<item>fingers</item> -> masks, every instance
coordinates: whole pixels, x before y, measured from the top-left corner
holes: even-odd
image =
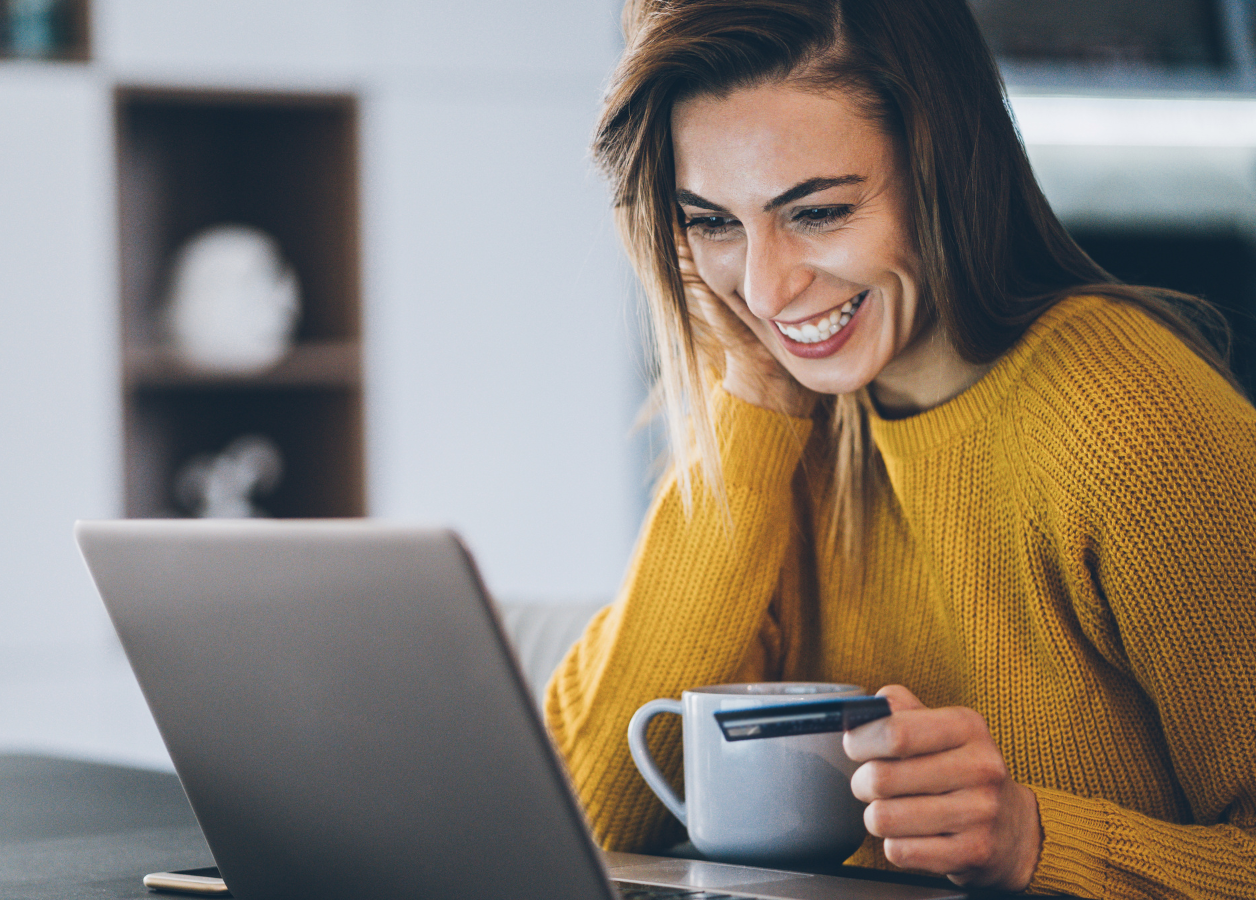
[[[903,685],[888,685],[878,690],[876,696],[885,697],[889,702],[892,712],[926,708],[924,704]]]
[[[1006,766],[996,747],[967,747],[899,760],[874,759],[859,767],[851,778],[851,789],[856,798],[866,803],[882,799],[915,795],[947,793],[959,789],[984,785],[1001,785],[1008,777]]]
[[[843,738],[843,745],[847,754],[853,761],[860,762],[876,759],[900,759],[945,751],[961,746],[979,735],[987,733],[984,721],[975,711],[964,708],[931,709],[915,708],[895,712],[890,716],[867,724],[846,733]],[[892,710],[895,702],[891,699]]]
[[[703,303],[710,302],[723,304],[700,275],[691,250],[683,234],[678,232],[676,241],[678,262],[682,283],[692,298]]]
[[[1030,790],[1010,781],[1004,790],[963,791],[943,796],[903,798],[872,803],[865,811],[865,823],[870,833],[884,838],[883,850],[888,860],[897,866],[948,875],[956,884],[1024,890],[1032,879],[1041,851],[1041,832],[1036,800]]]
[[[734,310],[712,290],[698,272],[692,253],[682,233],[678,232],[676,240],[678,260],[682,283],[691,305],[691,311],[696,311],[703,321],[715,331],[719,340],[726,346],[735,346],[749,342],[758,343],[758,340]]]
[[[997,865],[998,848],[991,837],[970,832],[923,837],[889,838],[884,841],[883,849],[888,861],[901,868],[947,875],[958,883],[983,886],[992,882],[984,875]]]
[[[1042,845],[1036,796],[1012,778],[981,714],[966,708],[927,709],[905,688],[891,685],[878,692],[889,699],[893,714],[845,733],[844,746],[850,759],[863,763],[850,779],[853,796],[868,804],[863,817],[869,833],[884,839],[884,855],[897,866],[945,874],[958,883],[1022,890],[1030,883]]]
[[[691,249],[683,233],[677,232],[676,243],[679,267],[687,304],[698,343],[711,352],[724,352],[724,387],[732,394],[749,403],[795,416],[807,416],[814,406],[817,396],[798,383],[754,331],[762,324],[739,297],[718,295],[702,277]]]
[[[985,786],[941,795],[914,796],[874,801],[864,811],[864,821],[869,833],[882,838],[899,838],[933,836],[956,833],[986,827],[995,821],[999,811],[1000,793],[997,789]]]
[[[682,282],[687,291],[691,292],[697,299],[708,300],[716,300],[717,298],[699,274],[692,256],[686,244],[678,244],[678,261]]]

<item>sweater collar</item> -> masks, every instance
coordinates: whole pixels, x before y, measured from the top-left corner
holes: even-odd
[[[993,414],[1020,380],[1023,371],[1044,339],[1056,330],[1062,322],[1103,301],[1094,296],[1073,296],[1060,301],[1038,317],[981,379],[957,396],[936,407],[906,418],[894,420],[884,419],[869,407],[869,419],[872,436],[882,455],[891,458],[905,457],[925,452],[970,432]]]

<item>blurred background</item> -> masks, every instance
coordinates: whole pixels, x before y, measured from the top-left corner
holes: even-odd
[[[630,429],[646,385],[632,278],[617,248],[604,188],[588,162],[587,145],[603,84],[620,48],[616,0],[464,0],[0,0],[0,563],[0,747],[165,767],[169,762],[71,540],[75,518],[184,515],[375,516],[454,525],[471,544],[490,588],[503,601],[590,606],[614,594],[645,506],[652,441]],[[1253,385],[1251,317],[1256,301],[1256,15],[1247,0],[972,0],[1009,81],[1013,107],[1045,191],[1083,246],[1119,277],[1201,293],[1228,310],[1237,332],[1236,369]]]

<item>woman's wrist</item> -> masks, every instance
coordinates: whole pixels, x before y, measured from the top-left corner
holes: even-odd
[[[709,410],[717,439],[724,482],[728,486],[734,485],[772,492],[788,488],[815,425],[810,418],[796,418],[752,401],[728,390],[721,384],[711,392]]]
[[[1017,797],[1020,813],[1015,820],[1015,826],[1020,833],[1016,843],[1020,851],[1016,856],[1016,863],[1004,887],[1016,891],[1024,891],[1031,883],[1041,857],[1043,841],[1043,833],[1037,797],[1032,790],[1021,784],[1013,782],[1013,790]]]

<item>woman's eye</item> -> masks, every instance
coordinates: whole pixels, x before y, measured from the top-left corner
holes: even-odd
[[[697,231],[702,237],[718,237],[727,233],[737,224],[737,220],[729,217],[711,215],[709,216],[696,216],[684,218],[683,226],[686,231]]]
[[[808,208],[801,210],[795,215],[795,220],[806,228],[817,229],[832,225],[848,217],[852,211],[852,207],[845,205],[840,206]]]

